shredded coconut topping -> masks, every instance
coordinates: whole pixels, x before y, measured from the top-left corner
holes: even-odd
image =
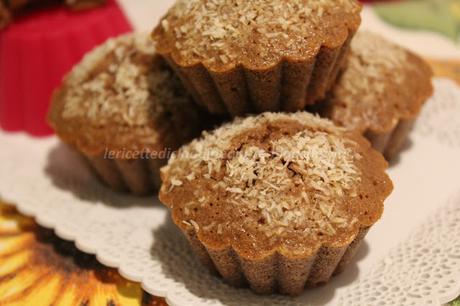
[[[406,76],[400,73],[397,69],[403,67],[407,62],[407,51],[399,46],[389,42],[380,36],[369,32],[358,32],[353,40],[351,44],[352,51],[352,55],[350,59],[346,70],[349,77],[345,78],[343,86],[353,93],[355,92],[370,91],[382,92],[385,89],[381,86],[373,86],[379,84],[370,84],[368,79],[380,79],[388,77],[387,72],[392,73],[391,77],[393,81],[400,84]],[[352,82],[358,78],[361,82]]]
[[[402,111],[411,103],[416,100],[417,92],[407,99],[401,95],[405,89],[403,84],[411,77],[420,77],[412,72],[417,70],[417,62],[409,60],[409,52],[403,48],[388,41],[378,35],[368,32],[358,32],[351,44],[351,53],[346,67],[339,81],[334,90],[334,99],[338,103],[332,105],[332,116],[334,121],[351,129],[358,128],[374,123],[380,123],[387,118],[392,118],[392,112]],[[400,95],[389,97],[389,90],[399,91]],[[430,76],[428,74],[422,81],[429,83]],[[386,113],[382,118],[382,113]]]
[[[314,48],[321,45],[322,35],[326,35],[328,28],[337,26],[324,21],[331,16],[337,17],[344,27],[353,24],[344,20],[359,20],[360,5],[354,0],[260,0],[256,1],[238,0],[178,0],[160,24],[154,34],[159,42],[159,47],[164,43],[164,39],[168,40],[170,45],[184,58],[203,60],[207,65],[232,63],[238,54],[251,56],[257,54],[257,58],[268,60],[275,55],[274,52],[280,52],[279,56],[299,55],[299,48],[303,50],[307,45]],[[254,49],[252,54],[250,48]]]
[[[164,187],[167,192],[173,192],[171,187],[181,188],[182,184],[178,184],[178,180],[194,184],[205,181],[212,186],[213,192],[199,189],[194,192],[194,199],[183,206],[189,214],[204,212],[215,198],[214,192],[226,195],[219,201],[225,201],[224,208],[244,213],[247,217],[225,225],[224,229],[233,226],[244,230],[255,229],[264,233],[268,237],[281,236],[293,231],[297,234],[313,237],[324,235],[334,235],[338,229],[349,228],[358,221],[343,209],[342,203],[345,197],[356,197],[356,186],[361,180],[360,171],[354,163],[362,157],[354,149],[356,143],[344,136],[343,130],[334,126],[331,122],[307,113],[285,114],[266,113],[255,117],[237,119],[233,124],[228,124],[182,148],[177,155],[172,157],[168,165],[162,169],[164,177],[169,178]],[[268,131],[263,141],[241,142],[245,134],[266,127],[274,127],[283,122],[293,123],[301,127],[294,134],[275,137]],[[214,229],[221,233],[223,224],[200,224],[201,229]]]
[[[64,119],[83,117],[90,123],[97,125],[103,125],[109,123],[117,123],[121,125],[136,126],[147,125],[156,116],[161,115],[164,111],[164,103],[179,102],[188,100],[183,90],[176,90],[180,86],[180,82],[169,69],[152,69],[155,62],[155,46],[147,34],[127,34],[107,41],[86,55],[82,61],[72,71],[66,79],[66,86],[65,105],[62,115]]]

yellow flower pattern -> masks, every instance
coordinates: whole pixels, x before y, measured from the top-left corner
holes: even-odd
[[[139,284],[130,282],[121,277],[116,270],[105,267],[98,263],[94,257],[78,251],[71,242],[64,241],[56,237],[52,231],[39,227],[32,219],[20,215],[13,207],[0,203],[0,305],[5,306],[75,306],[112,306],[165,305],[164,300],[145,295]]]

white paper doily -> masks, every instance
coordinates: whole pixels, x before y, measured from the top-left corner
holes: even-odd
[[[384,260],[379,261],[373,269],[362,278],[351,286],[341,298],[340,305],[411,305],[415,306],[424,305],[439,305],[455,299],[460,291],[460,231],[460,193],[451,198],[448,204],[440,208],[437,213],[419,228],[406,240],[388,254]]]
[[[196,261],[183,237],[170,221],[166,210],[153,198],[138,198],[116,194],[103,187],[94,179],[83,161],[55,138],[34,139],[22,134],[8,134],[0,132],[0,196],[17,206],[22,213],[36,218],[39,224],[55,229],[58,236],[76,242],[78,249],[95,255],[104,264],[116,268],[128,279],[141,282],[144,289],[151,294],[165,296],[171,305],[325,305],[377,305],[385,301],[391,305],[426,305],[444,303],[459,294],[460,272],[459,244],[452,239],[460,236],[460,197],[456,197],[456,203],[445,206],[452,195],[460,194],[460,152],[458,126],[460,115],[460,89],[451,81],[438,79],[435,83],[436,94],[428,103],[414,132],[410,144],[399,160],[389,171],[395,185],[395,190],[387,202],[383,218],[373,227],[350,267],[325,286],[305,291],[304,295],[295,299],[281,296],[259,297],[244,289],[234,289],[222,283],[219,278],[211,275]],[[405,294],[389,293],[385,290],[395,290],[396,286]],[[451,122],[445,122],[446,118],[452,118]],[[444,141],[447,137],[455,141]],[[415,236],[408,236],[415,231]]]

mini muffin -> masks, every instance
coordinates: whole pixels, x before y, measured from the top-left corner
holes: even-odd
[[[432,71],[428,64],[418,56],[403,48],[394,44],[375,34],[368,32],[359,32],[353,40],[351,46],[351,53],[346,66],[327,103],[322,113],[337,124],[365,135],[372,143],[375,149],[383,153],[388,160],[397,156],[406,141],[408,135],[424,103],[432,94],[433,90],[432,81]]]
[[[74,147],[86,157],[103,182],[114,189],[123,191],[128,190],[136,194],[147,194],[160,186],[159,169],[166,161],[171,152],[200,133],[204,121],[195,105],[187,95],[180,82],[160,57],[155,54],[155,48],[148,35],[138,34],[128,34],[109,40],[89,53],[65,78],[60,88],[55,92],[49,114],[49,122],[61,139]]]
[[[197,102],[208,108],[211,113],[239,115],[251,112],[276,111],[296,111],[323,98],[327,90],[335,80],[349,46],[349,41],[360,25],[360,13],[361,7],[356,0],[324,0],[320,1],[298,0],[275,0],[253,1],[229,0],[178,0],[154,31],[153,36],[157,43],[158,52],[163,55],[178,74]]]
[[[230,284],[236,286],[247,284],[257,293],[266,294],[276,292],[292,295],[300,294],[306,285],[313,286],[328,281],[333,274],[342,271],[351,260],[370,227],[380,218],[383,211],[383,202],[392,190],[392,183],[385,173],[387,163],[381,154],[374,150],[366,139],[359,134],[349,133],[326,120],[305,112],[289,114],[264,113],[258,116],[235,120],[181,148],[161,171],[163,182],[160,192],[160,200],[172,210],[173,221],[188,238],[194,251],[206,266],[216,270]]]

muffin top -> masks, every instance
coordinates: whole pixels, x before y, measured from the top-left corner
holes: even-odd
[[[112,150],[122,149],[135,150],[147,147],[154,148],[165,145],[166,135],[172,132],[170,108],[179,105],[184,108],[192,108],[193,104],[178,80],[159,56],[155,56],[155,47],[149,36],[144,34],[127,34],[114,39],[110,39],[89,53],[84,58],[65,78],[61,87],[54,95],[49,115],[49,122],[59,135],[65,140],[76,145],[89,154],[97,154],[107,147]]]
[[[361,228],[374,224],[380,217],[383,210],[383,201],[392,190],[392,183],[384,171],[388,165],[383,157],[371,148],[369,143],[362,136],[349,133],[325,120],[305,112],[291,114],[264,113],[258,116],[235,120],[181,148],[178,152],[162,170],[163,185],[160,192],[160,200],[171,208],[174,222],[185,231],[196,231],[199,238],[208,248],[221,249],[231,246],[242,256],[253,258],[265,257],[277,251],[288,257],[304,256],[315,252],[321,245],[342,246],[351,242]]]
[[[354,0],[259,0],[255,1],[235,0],[178,0],[154,31],[153,36],[158,43],[158,52],[164,55],[170,55],[179,63],[185,66],[190,66],[201,62],[214,71],[223,70],[240,64],[250,68],[266,68],[276,65],[281,59],[288,58],[295,60],[312,58],[318,53],[321,46],[333,48],[342,45],[350,32],[355,32],[359,26],[361,6]]]
[[[351,54],[347,64],[327,104],[325,115],[341,126],[363,132],[370,130],[374,132],[387,132],[394,128],[400,119],[409,119],[415,117],[420,111],[422,106],[433,91],[431,80],[432,72],[428,64],[419,57],[409,51],[386,40],[378,35],[368,32],[358,32],[351,44]]]

